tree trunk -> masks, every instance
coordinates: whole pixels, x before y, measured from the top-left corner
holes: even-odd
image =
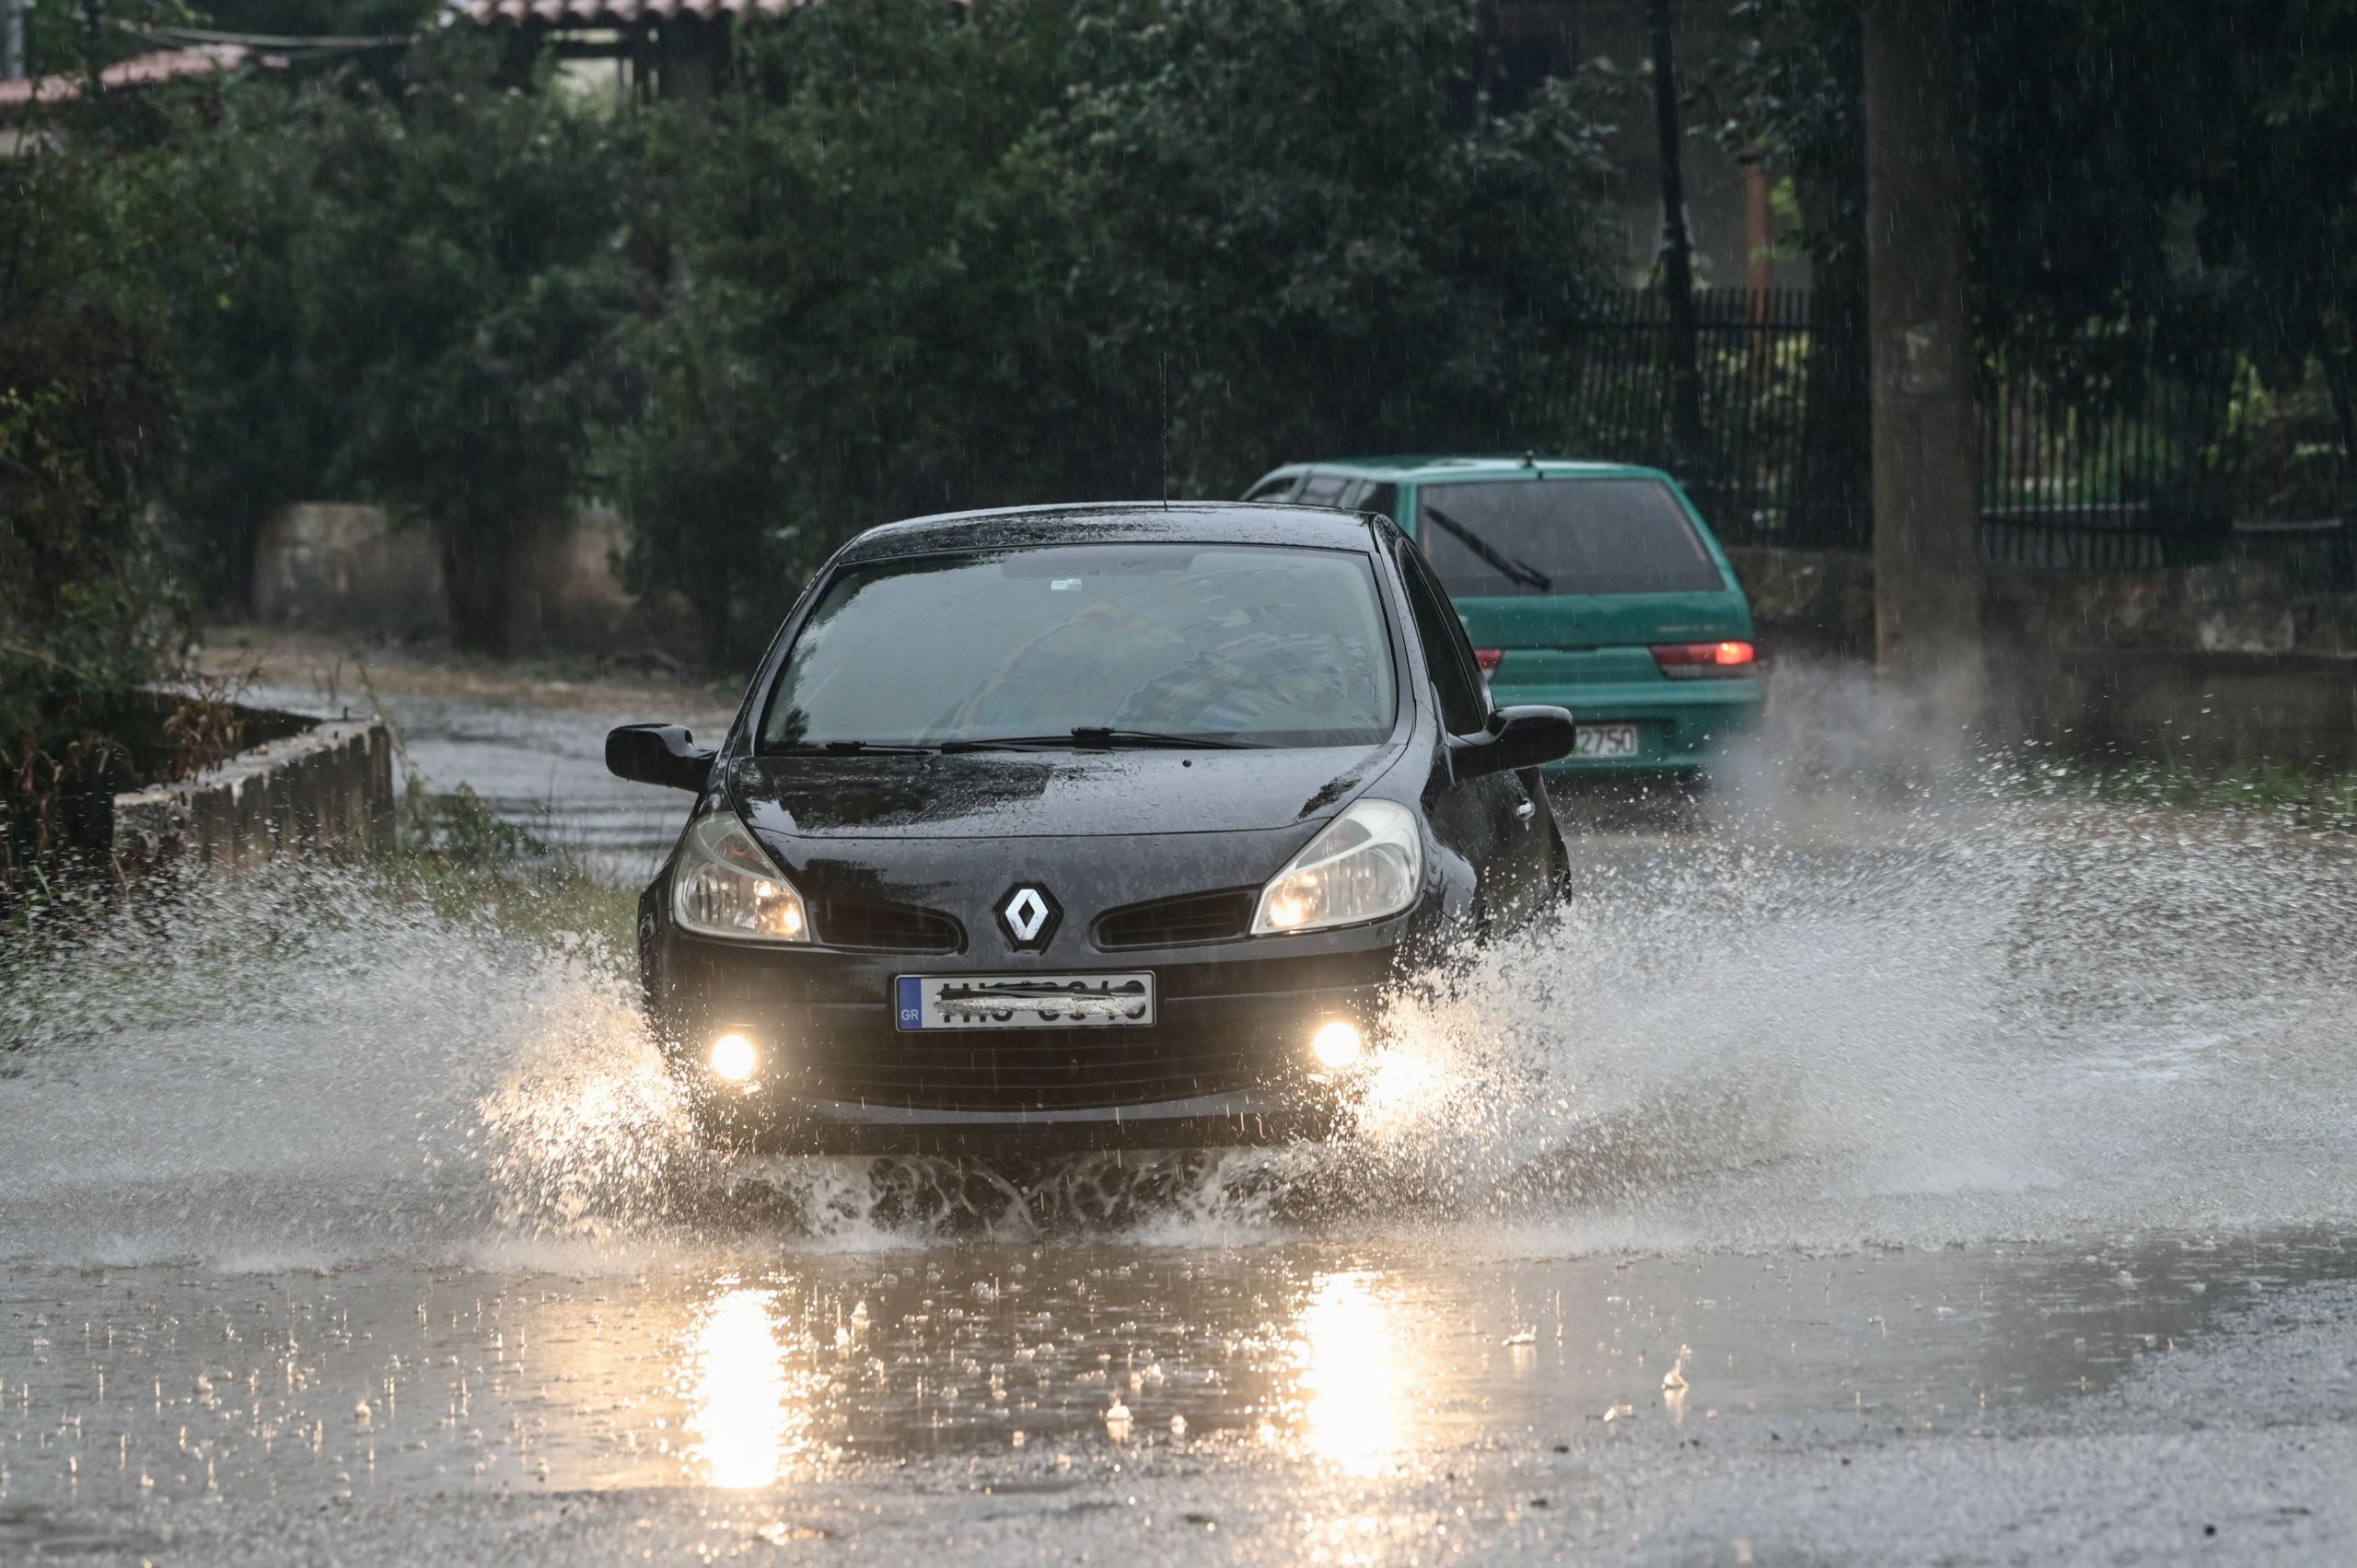
[[[1864,56],[1877,649],[1886,682],[1912,703],[1938,758],[1956,759],[1986,725],[1973,347],[1968,307],[1964,165],[1956,81],[1960,56],[1952,0],[1876,0],[1866,8]]]
[[[436,523],[445,589],[449,607],[452,644],[469,652],[497,656],[508,653],[513,645],[512,541],[508,529],[477,527],[459,521]]]

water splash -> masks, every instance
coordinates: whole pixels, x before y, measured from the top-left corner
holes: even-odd
[[[1580,896],[1550,927],[1464,957],[1401,992],[1388,1055],[1351,1134],[1327,1146],[1058,1162],[993,1170],[938,1161],[721,1160],[696,1149],[610,939],[444,912],[434,899],[370,873],[280,870],[113,914],[15,962],[0,984],[0,1141],[12,1164],[0,1256],[102,1263],[196,1259],[236,1268],[479,1257],[485,1249],[561,1246],[571,1266],[628,1265],[655,1249],[777,1240],[854,1249],[1118,1226],[1148,1240],[1215,1240],[1297,1226],[1532,1226],[1549,1248],[1829,1247],[2144,1227],[2328,1220],[2357,1214],[2347,1161],[2357,1068],[2344,1047],[2357,1020],[2352,847],[2253,823],[1980,798],[1790,823],[1584,838]]]

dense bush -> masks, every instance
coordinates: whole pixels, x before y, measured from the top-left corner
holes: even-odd
[[[505,90],[493,80],[491,52],[457,39],[414,52],[412,80],[397,96],[368,94],[321,117],[308,220],[296,250],[311,355],[334,402],[340,434],[329,480],[434,531],[455,627],[468,645],[495,651],[505,647],[515,549],[583,491],[603,354],[631,305],[630,274],[620,242],[627,157],[622,122],[553,94]]]
[[[873,5],[819,7],[746,29],[738,92],[706,112],[656,116],[642,214],[668,287],[660,313],[638,340],[645,412],[620,428],[613,459],[621,505],[636,528],[627,573],[641,588],[676,588],[697,609],[711,659],[729,661],[772,628],[803,572],[848,532],[894,516],[1000,501],[1136,491],[1153,486],[1155,425],[1138,417],[1126,369],[1096,360],[1063,287],[1077,241],[1043,184],[1028,139],[1055,101],[1065,33],[1061,6],[983,2],[961,23],[927,0],[878,0]]]
[[[1477,93],[1474,0],[983,0],[961,18],[925,0],[802,9],[744,30],[737,93],[710,111],[659,118],[643,207],[667,261],[668,298],[636,358],[648,402],[614,443],[620,496],[637,530],[627,569],[637,586],[677,589],[697,607],[713,659],[736,656],[773,624],[795,584],[823,552],[858,528],[896,516],[961,506],[1159,494],[1167,395],[1178,493],[1229,495],[1275,460],[1354,449],[1427,445],[1505,447],[1541,437],[1543,367],[1603,267],[1606,161],[1597,114],[1565,83],[1516,116],[1492,116]]]
[[[1502,448],[1545,437],[1549,371],[1608,271],[1614,235],[1605,120],[1581,80],[1554,81],[1520,114],[1494,116],[1477,94],[1477,6],[1415,0],[1078,0],[1065,99],[1037,137],[1061,216],[1085,245],[1074,256],[1070,298],[1099,354],[1144,371],[1166,351],[1180,371],[1181,480],[1191,492],[1230,494],[1277,460],[1384,448]]]
[[[139,688],[166,668],[182,624],[147,521],[147,504],[170,467],[181,404],[168,306],[146,259],[157,194],[143,168],[100,153],[89,157],[52,154],[0,164],[0,891],[27,868],[49,864],[89,838],[82,815],[104,803],[108,780],[119,774]]]
[[[1980,338],[1990,346],[2113,337],[2129,329],[2158,328],[2240,350],[2217,358],[2218,377],[2250,365],[2278,391],[2301,384],[2314,364],[2328,394],[2344,450],[2357,449],[2357,0],[1958,0],[1956,75],[1964,107],[1971,303]],[[1802,210],[1809,244],[1821,256],[1864,244],[1860,15],[1855,0],[1738,0],[1733,10],[1753,35],[1732,97],[1748,133],[1783,163],[1847,189]]]
[[[377,499],[436,538],[460,641],[495,649],[508,625],[511,554],[540,523],[591,494],[618,500],[633,526],[626,580],[691,605],[710,662],[739,660],[827,549],[874,520],[945,507],[1157,494],[1230,494],[1271,462],[1312,452],[1426,444],[1507,447],[1538,439],[1543,366],[1603,266],[1606,164],[1597,113],[1567,84],[1513,116],[1492,114],[1476,88],[1475,0],[985,0],[963,11],[923,0],[871,0],[747,22],[717,103],[624,108],[540,81],[519,91],[480,40],[437,34],[397,75],[196,87],[116,107],[79,133],[173,194],[168,227],[141,261],[186,370],[186,461],[160,490],[180,561],[215,603],[244,598],[260,518],[306,494]]]
[[[1230,494],[1274,460],[1362,447],[1517,445],[1538,437],[1543,366],[1603,267],[1606,166],[1598,114],[1566,83],[1514,115],[1492,114],[1477,88],[1476,0],[984,0],[964,11],[924,0],[870,0],[746,23],[719,102],[634,109],[505,77],[491,48],[454,32],[421,42],[401,72],[176,89],[86,117],[73,136],[152,192],[143,240],[114,270],[147,309],[187,460],[160,445],[130,490],[160,500],[184,574],[219,604],[244,597],[259,519],[305,493],[377,499],[435,536],[461,641],[496,648],[508,626],[512,553],[540,522],[593,493],[618,499],[633,525],[627,579],[692,605],[712,662],[741,658],[827,548],[874,520],[950,506],[1157,494]]]

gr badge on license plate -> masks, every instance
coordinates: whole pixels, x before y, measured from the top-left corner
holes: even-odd
[[[1077,975],[969,976],[941,977],[902,976],[896,979],[896,1026],[900,1029],[1015,1028],[1150,1026],[1156,1020],[1154,977],[1149,971]]]

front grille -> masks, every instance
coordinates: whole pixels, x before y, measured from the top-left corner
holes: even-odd
[[[899,904],[831,900],[821,901],[815,912],[819,939],[832,947],[879,951],[940,954],[959,951],[965,935],[958,921],[935,912]]]
[[[1069,1109],[1145,1103],[1238,1091],[1268,1079],[1261,1052],[1244,1041],[1174,1040],[1156,1029],[1093,1028],[1041,1030],[909,1031],[837,1040],[807,1040],[794,1053],[805,1074],[800,1091],[819,1098],[891,1107],[978,1110]]]
[[[1253,914],[1255,893],[1252,889],[1232,889],[1155,900],[1118,909],[1099,917],[1094,931],[1095,946],[1105,950],[1171,947],[1232,939],[1246,935]]]

